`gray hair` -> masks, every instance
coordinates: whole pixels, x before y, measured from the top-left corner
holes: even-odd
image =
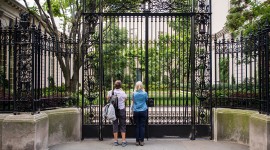
[[[141,81],[137,81],[135,85],[134,91],[143,90],[144,90],[143,83]]]

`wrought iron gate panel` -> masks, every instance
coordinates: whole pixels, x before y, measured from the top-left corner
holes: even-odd
[[[112,122],[102,119],[102,108],[106,101],[107,92],[113,88],[113,82],[120,79],[123,83],[123,90],[127,93],[128,97],[126,102],[127,128],[127,136],[133,136],[131,132],[134,127],[131,123],[129,118],[132,117],[130,110],[131,99],[135,82],[141,80],[145,85],[145,89],[148,93],[150,98],[154,98],[155,102],[155,106],[148,109],[148,121],[147,136],[155,137],[155,133],[159,130],[170,130],[176,132],[160,132],[156,137],[172,136],[186,137],[192,134],[191,139],[195,139],[195,136],[210,136],[211,132],[211,95],[210,91],[211,85],[211,25],[210,10],[211,0],[206,5],[206,0],[199,0],[188,3],[190,7],[181,7],[179,2],[172,1],[172,6],[166,0],[161,8],[160,1],[152,1],[151,7],[160,9],[144,9],[143,13],[139,12],[133,13],[122,11],[123,8],[118,8],[119,12],[86,11],[84,19],[84,32],[87,37],[85,43],[85,50],[83,56],[83,83],[82,87],[83,93],[83,137],[99,137],[100,141],[104,137],[111,137],[111,126]],[[172,8],[177,6],[178,10]]]

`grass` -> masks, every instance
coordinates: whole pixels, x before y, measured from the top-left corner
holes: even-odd
[[[155,104],[155,106],[186,106],[186,105],[190,106],[191,104],[191,94],[190,92],[182,91],[173,91],[172,97],[169,96],[169,91],[163,91],[159,90],[161,91],[149,91],[148,97],[150,98],[154,98]],[[132,98],[132,95],[133,91],[129,90],[131,91],[126,92],[128,96],[128,98],[126,102],[126,106],[130,106]],[[83,106],[82,105],[82,95],[80,94],[71,94],[73,98],[78,99],[79,99],[79,107]],[[84,97],[85,99],[84,106],[88,106],[90,105],[90,101],[86,98],[88,97]],[[94,105],[98,105],[99,103],[99,97],[98,97],[91,103]],[[105,101],[103,98],[103,103],[104,105]],[[61,94],[60,92],[59,97]]]
[[[186,106],[186,105],[190,106],[191,104],[191,94],[190,92],[180,91],[173,91],[173,93],[172,97],[169,97],[169,95],[167,91],[149,91],[149,98],[154,98],[155,104],[155,106]],[[128,98],[126,102],[126,106],[130,106],[132,98],[132,93],[131,91],[126,94],[128,94]],[[93,103],[94,105],[98,105],[98,97]],[[85,103],[87,105],[91,104],[86,100]],[[80,105],[81,103],[82,99],[81,101],[80,99]],[[80,97],[81,99],[81,96]],[[104,102],[103,103],[104,105]]]

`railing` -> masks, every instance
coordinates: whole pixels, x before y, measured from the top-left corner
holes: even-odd
[[[213,55],[214,62],[212,67],[214,72],[213,81],[213,102],[216,107],[224,107],[246,109],[250,109],[257,110],[261,113],[265,113],[269,115],[269,70],[269,35],[270,29],[268,23],[263,30],[259,30],[255,33],[253,33],[246,37],[242,36],[236,39],[233,38],[227,41],[224,37],[220,39],[215,38],[214,47],[215,51]]]
[[[76,91],[78,91],[78,81],[75,90],[71,88],[71,79],[73,72],[71,70],[72,59],[78,56],[77,50],[78,42],[73,40],[68,39],[63,35],[59,35],[59,41],[56,37],[51,36],[47,33],[42,33],[43,28],[39,25],[36,25],[34,19],[30,24],[30,19],[28,15],[22,15],[20,21],[15,20],[15,25],[10,24],[9,26],[5,27],[0,24],[0,112],[34,112],[46,109],[51,109],[57,107],[68,107],[77,105],[79,97]],[[63,63],[70,68],[64,68]]]

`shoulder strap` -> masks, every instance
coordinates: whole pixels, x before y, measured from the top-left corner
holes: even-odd
[[[114,95],[114,87],[112,90],[112,95]]]

